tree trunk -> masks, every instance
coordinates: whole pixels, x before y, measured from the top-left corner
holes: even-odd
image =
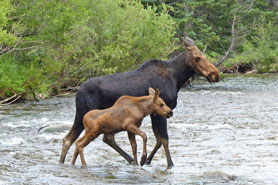
[[[234,47],[235,41],[235,31],[234,26],[235,28],[236,19],[238,8],[238,7],[234,10],[234,14],[231,28],[231,33],[232,37],[230,46],[226,52],[225,55],[220,58],[217,62],[215,66],[218,66],[222,64],[228,57],[230,53]],[[237,5],[237,0],[236,3]]]

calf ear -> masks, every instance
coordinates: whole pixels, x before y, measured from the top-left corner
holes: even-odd
[[[155,90],[153,88],[149,87],[149,95],[154,95],[155,94]]]
[[[158,89],[156,89],[155,93],[158,97],[160,94],[160,90]]]
[[[153,101],[156,101],[159,96],[160,92],[159,89],[156,89],[155,92],[153,99]]]

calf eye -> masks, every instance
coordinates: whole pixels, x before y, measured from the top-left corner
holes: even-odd
[[[196,57],[195,61],[198,62],[202,59],[200,57]]]
[[[160,107],[163,107],[164,105],[165,104],[160,104]]]

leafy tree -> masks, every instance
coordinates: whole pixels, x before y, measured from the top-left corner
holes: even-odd
[[[114,0],[116,1],[104,0],[87,1],[79,0],[60,1],[30,0],[6,0],[4,5],[5,9],[4,20],[11,19],[3,23],[11,30],[16,33],[21,42],[17,45],[16,49],[0,57],[0,62],[5,64],[7,70],[1,70],[0,74],[3,78],[0,94],[2,98],[16,93],[29,92],[43,92],[50,89],[59,89],[77,85],[83,82],[90,77],[126,71],[134,68],[145,60],[155,58],[166,58],[175,46],[172,41],[173,36],[175,33],[175,24],[165,9],[157,13],[155,7],[149,7],[145,8],[139,1]],[[14,71],[18,75],[11,76],[9,71]],[[16,72],[24,69],[25,73],[18,73]]]
[[[9,52],[15,43],[16,39],[16,36],[12,34],[8,28],[9,26],[8,21],[8,15],[12,10],[13,8],[9,1],[10,0],[4,0],[0,1],[0,55],[5,54],[3,53]]]

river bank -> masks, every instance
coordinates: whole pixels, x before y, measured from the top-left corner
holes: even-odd
[[[20,103],[28,101],[35,101],[37,102],[41,100],[56,97],[60,97],[67,96],[67,95],[75,93],[79,86],[75,86],[77,87],[67,87],[63,89],[57,90],[59,89],[55,89],[55,93],[54,93],[49,96],[44,95],[46,94],[41,93],[29,92],[29,94],[26,92],[18,94],[15,94],[7,98],[0,100],[0,105],[9,105],[15,103]],[[247,73],[234,72],[228,73],[230,72],[220,72],[220,80],[221,80],[227,77],[236,77],[240,76],[245,77],[253,77],[266,78],[270,76],[274,76],[278,74],[278,73],[258,73],[255,69],[245,72]],[[196,81],[200,81],[201,78],[202,80],[202,76],[200,79],[197,77],[191,82],[189,83],[193,84]],[[228,70],[227,68],[223,71]]]

